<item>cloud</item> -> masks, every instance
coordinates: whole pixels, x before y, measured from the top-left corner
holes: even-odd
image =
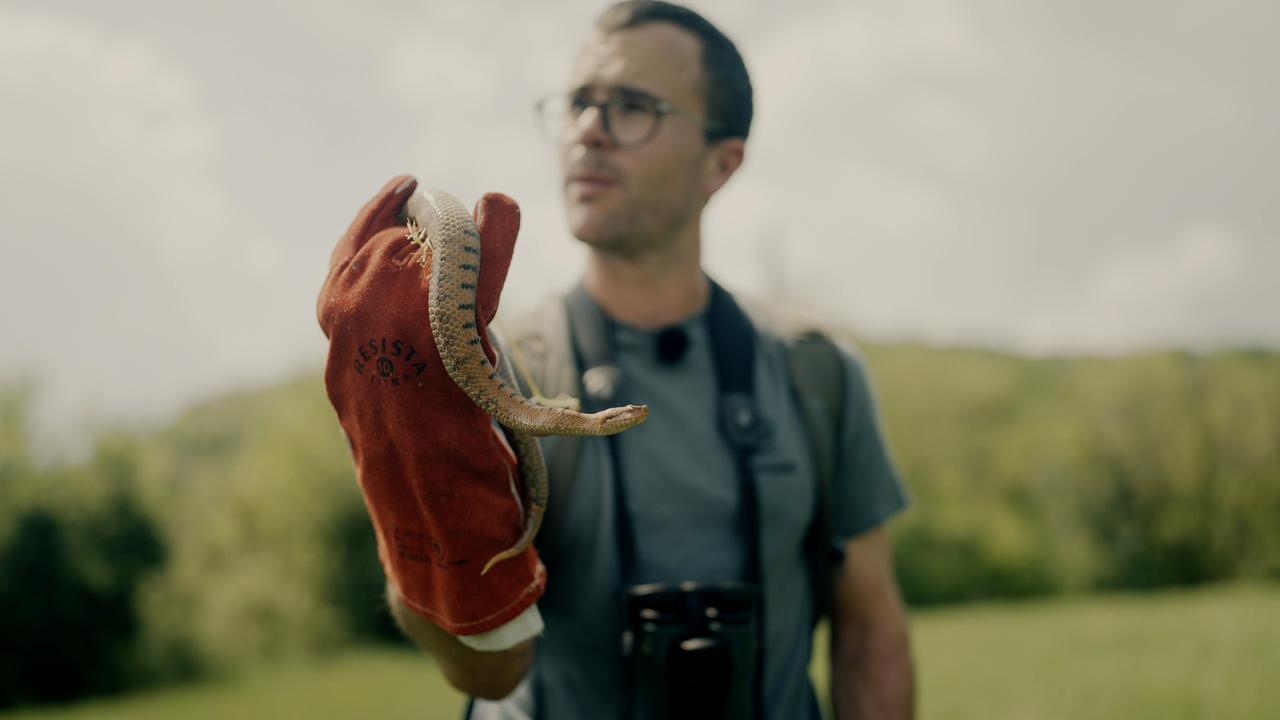
[[[1202,348],[1234,343],[1274,343],[1280,336],[1280,322],[1266,304],[1273,289],[1250,267],[1257,262],[1276,268],[1280,255],[1276,249],[1261,255],[1249,251],[1249,244],[1229,227],[1206,221],[1182,229],[1165,242],[1150,247],[1118,240],[1110,251],[1102,255],[1081,282],[1076,301],[1025,323],[1024,349],[1034,352],[1073,351],[1116,352],[1134,348],[1136,337],[1145,346]]]
[[[1242,268],[1243,257],[1239,240],[1223,229],[1208,223],[1188,228],[1173,238],[1172,242],[1150,254],[1141,253],[1123,245],[1100,265],[1092,280],[1092,295],[1103,304],[1169,306],[1169,301],[1219,287],[1224,281],[1229,282]]]
[[[279,249],[244,223],[227,197],[218,157],[226,149],[202,102],[200,83],[177,60],[143,38],[112,33],[81,20],[0,10],[0,90],[9,101],[0,121],[5,161],[0,168],[5,263],[0,264],[0,301],[7,309],[3,330],[10,341],[0,357],[0,367],[9,373],[36,372],[44,389],[43,414],[63,420],[69,415],[147,416],[175,409],[182,398],[211,391],[262,372],[251,356],[278,361],[269,344],[271,312],[255,314],[252,298],[283,264]]]
[[[730,287],[818,308],[872,337],[989,344],[1040,352],[1248,342],[1280,346],[1280,324],[1266,308],[1280,306],[1276,141],[1280,101],[1265,70],[1276,65],[1275,6],[1233,2],[1196,6],[903,1],[778,3],[698,2],[737,41],[754,75],[758,115],[744,168],[712,203],[703,229],[707,267]],[[536,134],[530,105],[541,93],[562,87],[577,43],[603,1],[579,0],[556,8],[513,2],[248,3],[78,3],[71,12],[23,0],[0,7],[0,223],[1,261],[0,377],[33,370],[45,379],[45,416],[59,428],[79,417],[157,418],[207,394],[320,364],[325,351],[312,308],[332,244],[364,201],[391,175],[410,171],[470,202],[490,189],[507,192],[523,204],[524,228],[503,303],[523,306],[575,280],[583,255],[564,227],[554,153]]]
[[[739,269],[737,276],[746,279],[752,266],[764,287],[784,287],[790,300],[825,307],[826,312],[873,335],[916,324],[949,302],[930,303],[928,296],[941,290],[961,291],[953,271],[965,264],[970,245],[956,236],[971,220],[961,186],[982,181],[996,146],[994,125],[962,90],[968,81],[990,70],[990,50],[981,34],[962,10],[906,2],[901,5],[830,4],[786,14],[760,33],[748,56],[755,74],[757,121],[746,167],[711,212],[711,259]]]
[[[1274,134],[1261,130],[1263,118],[1279,119],[1280,94],[1265,90],[1258,69],[1275,60],[1275,49],[1255,29],[1265,12],[1236,3],[1217,9],[1181,7],[1148,12],[1085,4],[1064,9],[1038,4],[1014,8],[985,3],[907,3],[799,5],[746,44],[758,88],[758,127],[744,172],[711,209],[710,258],[744,280],[773,277],[789,298],[820,306],[871,336],[1061,350],[1104,347],[1116,352],[1161,343],[1280,343],[1280,327],[1263,312],[1244,312],[1231,320],[1187,310],[1193,305],[1246,307],[1276,296],[1258,259],[1269,256],[1280,217],[1269,190],[1278,184]],[[1139,258],[1156,255],[1207,216],[1231,229],[1240,261],[1237,274],[1218,274],[1193,285],[1163,277],[1177,268],[1161,263],[1148,271],[1148,282],[1184,283],[1169,323],[1151,312],[1125,320],[1082,309],[1080,284],[1117,243]]]

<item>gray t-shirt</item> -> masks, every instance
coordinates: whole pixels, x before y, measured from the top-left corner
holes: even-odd
[[[615,358],[624,375],[619,401],[648,404],[649,421],[618,436],[621,464],[637,549],[633,583],[740,580],[745,576],[746,551],[742,535],[737,473],[732,454],[717,431],[713,361],[701,313],[682,323],[690,342],[680,362],[665,365],[655,357],[655,332],[618,325],[615,330]],[[533,671],[509,698],[499,702],[476,701],[471,720],[513,720],[531,717],[536,693],[540,717],[567,720],[625,717],[624,678],[621,652],[623,583],[619,569],[612,470],[606,440],[591,437],[583,442],[577,473],[552,536],[539,538],[548,573],[547,591],[538,604],[547,628],[539,640]],[[762,568],[765,579],[765,718],[817,720],[814,692],[807,673],[811,649],[812,593],[806,563],[806,533],[817,509],[816,482],[801,416],[790,394],[785,347],[779,339],[760,331],[757,346],[755,393],[758,408],[774,431],[752,460],[760,499]],[[844,410],[842,459],[835,511],[837,533],[845,540],[878,525],[906,505],[906,497],[884,447],[863,369],[853,357],[844,355],[848,401]],[[543,449],[553,458],[559,438],[546,438]]]

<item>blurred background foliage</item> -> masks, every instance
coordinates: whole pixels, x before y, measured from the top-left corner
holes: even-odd
[[[17,382],[0,388],[0,647],[0,707],[106,693],[186,677],[214,675],[255,662],[320,653],[355,643],[401,642],[385,611],[374,540],[341,435],[317,374],[277,386],[224,397],[194,408],[161,430],[104,432],[83,464],[33,461],[26,424],[33,386]],[[1172,352],[1116,358],[1028,358],[977,350],[863,343],[890,442],[913,498],[913,508],[893,524],[899,579],[909,603],[918,606],[1117,589],[1145,589],[1280,575],[1280,352],[1238,350],[1199,354]]]
[[[1102,589],[1142,589],[1280,574],[1280,354],[1240,350],[1199,354],[1173,352],[1117,358],[1030,359],[973,350],[943,350],[911,346],[869,346],[866,351],[880,392],[882,413],[902,471],[914,496],[914,508],[894,525],[897,567],[906,597],[916,605]]]

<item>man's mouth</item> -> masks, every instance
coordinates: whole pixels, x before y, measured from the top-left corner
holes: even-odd
[[[566,183],[565,188],[571,199],[575,202],[590,202],[610,194],[621,185],[616,176],[593,172],[581,172],[570,175]]]
[[[594,154],[588,153],[572,161],[567,168],[565,188],[580,195],[592,195],[610,190],[622,184],[620,173],[604,158]]]
[[[602,174],[586,173],[580,173],[569,176],[569,184],[591,189],[599,189],[613,186],[618,184],[618,180],[614,177]]]

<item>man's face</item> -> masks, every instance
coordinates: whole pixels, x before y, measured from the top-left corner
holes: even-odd
[[[695,218],[707,199],[700,182],[707,150],[702,127],[704,108],[700,41],[693,34],[668,23],[655,23],[592,38],[582,46],[572,76],[571,89],[593,100],[603,100],[612,93],[637,91],[672,104],[685,113],[660,116],[658,130],[650,140],[636,147],[620,147],[605,133],[599,107],[586,109],[561,143],[561,166],[570,229],[579,240],[598,248],[632,256],[673,240],[677,232]]]

